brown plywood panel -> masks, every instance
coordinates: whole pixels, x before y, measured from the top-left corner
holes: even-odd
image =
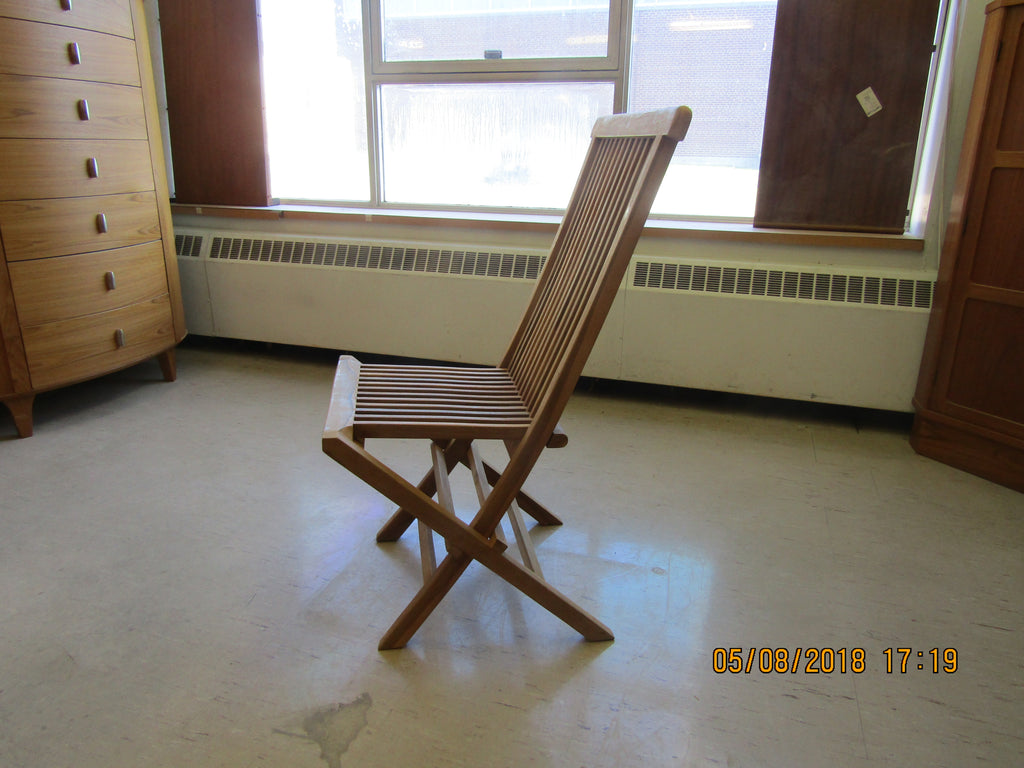
[[[898,233],[904,231],[917,142],[933,48],[938,8],[938,0],[829,0],[779,0],[754,225]],[[871,97],[882,107],[877,112],[871,108]]]
[[[270,202],[261,75],[259,30],[256,0],[166,0],[159,5],[175,197],[180,203],[266,206]]]

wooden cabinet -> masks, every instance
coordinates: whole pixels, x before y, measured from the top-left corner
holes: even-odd
[[[32,404],[35,393],[112,372],[157,355],[166,380],[175,378],[173,349],[185,334],[162,149],[142,0],[39,0],[32,2],[0,0],[0,333],[0,398],[9,408],[20,436],[32,434]]]
[[[911,442],[918,452],[1024,492],[1024,0],[1001,0],[989,4],[980,56],[951,213],[943,251],[935,303],[929,327],[915,402],[917,412]]]

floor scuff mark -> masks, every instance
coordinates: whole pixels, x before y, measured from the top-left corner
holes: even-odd
[[[301,723],[306,735],[301,737],[320,745],[321,757],[327,764],[328,768],[341,768],[341,757],[355,740],[360,732],[367,724],[367,716],[373,702],[369,692],[365,692],[350,703],[340,703],[319,709],[306,716]],[[298,734],[281,731],[277,731],[285,735],[299,737]]]

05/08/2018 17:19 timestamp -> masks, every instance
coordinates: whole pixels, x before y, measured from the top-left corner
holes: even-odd
[[[713,649],[712,666],[714,673],[807,673],[811,674],[850,673],[859,674],[865,672],[869,665],[867,652],[862,648],[799,647],[793,648],[722,647]],[[958,652],[955,648],[916,650],[912,648],[885,648],[881,653],[884,658],[884,667],[887,674],[905,674],[914,671],[952,674],[958,670]]]

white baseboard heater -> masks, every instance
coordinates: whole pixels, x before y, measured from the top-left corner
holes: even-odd
[[[596,377],[909,412],[934,288],[934,273],[836,270],[779,265],[714,262],[636,255],[584,373]],[[492,364],[499,358],[523,310],[544,261],[544,253],[483,251],[462,247],[288,236],[177,228],[176,240],[188,329],[194,334],[457,362]]]

